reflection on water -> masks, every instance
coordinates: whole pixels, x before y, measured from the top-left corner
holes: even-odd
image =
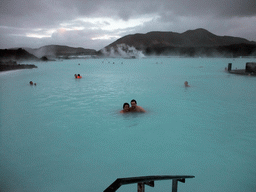
[[[255,160],[256,156],[256,140],[254,118],[256,111],[255,94],[255,78],[228,74],[223,71],[230,61],[234,67],[243,68],[245,63],[250,61],[243,59],[232,60],[224,59],[147,58],[130,60],[122,59],[111,59],[105,60],[97,59],[79,60],[80,66],[77,60],[71,60],[42,63],[38,63],[37,69],[0,73],[0,99],[1,171],[1,191],[102,191],[117,178],[150,175],[196,175],[195,179],[186,180],[186,184],[179,184],[179,191],[254,191],[256,187],[254,183],[256,172]],[[135,98],[139,105],[145,109],[148,113],[134,113],[120,114],[123,103],[130,101]],[[165,191],[170,190],[170,183],[164,184],[158,184],[153,188],[147,188],[147,191]],[[127,191],[136,190],[134,186],[127,186],[118,190]],[[78,80],[73,78],[78,72],[84,77]],[[38,86],[31,86],[27,83],[32,80]],[[184,81],[188,81],[191,87],[185,88]]]

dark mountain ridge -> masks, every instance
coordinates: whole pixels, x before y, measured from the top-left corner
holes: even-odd
[[[251,56],[256,56],[256,42],[247,40],[239,37],[225,36],[218,36],[204,29],[201,28],[193,30],[189,30],[183,33],[169,32],[163,32],[155,31],[144,34],[139,33],[125,36],[119,39],[97,52],[95,49],[85,49],[80,47],[76,48],[62,45],[49,45],[41,47],[37,49],[28,48],[10,49],[4,49],[0,50],[0,60],[5,61],[14,60],[12,61],[29,60],[39,61],[38,60],[48,61],[48,58],[67,58],[75,56],[87,56],[98,55],[111,56],[116,54],[123,57],[131,57],[135,58],[139,55],[160,55],[183,56],[193,57],[198,56],[210,56],[208,57],[217,56],[228,57]]]
[[[183,33],[167,32],[161,32],[157,31],[151,32],[144,34],[140,34],[128,35],[121,38],[102,49],[101,52],[107,52],[113,50],[118,53],[118,46],[123,45],[129,46],[141,51],[145,54],[150,55],[154,54],[161,55],[161,54],[168,55],[178,55],[193,56],[205,52],[209,57],[211,51],[219,55],[224,53],[224,55],[229,56],[233,55],[231,47],[239,45],[244,50],[248,48],[250,50],[247,55],[243,50],[243,54],[248,56],[249,52],[252,53],[256,52],[256,42],[248,40],[244,38],[228,36],[218,36],[204,29],[201,28],[193,30],[189,30]],[[239,55],[239,51],[236,51],[236,55]]]
[[[32,54],[29,53],[25,50],[21,48],[17,48],[19,49],[0,49],[0,60],[3,61],[10,61],[8,60],[18,61],[29,60],[36,61],[40,60],[37,57]]]
[[[21,48],[17,49],[0,49],[0,71],[4,71],[22,69],[29,69],[36,68],[38,67],[32,64],[18,64],[17,61],[19,62],[26,61],[39,61],[39,59],[33,55]]]
[[[172,46],[177,47],[210,47],[221,46],[244,43],[249,44],[256,44],[256,42],[245,40],[247,39],[237,37],[227,36],[218,36],[202,28],[194,30],[189,30],[183,33],[165,32],[159,32],[157,31],[144,34],[140,34],[128,35],[121,38],[107,46],[105,48],[116,46],[118,44],[125,44],[130,46],[134,46],[135,48],[158,47]]]

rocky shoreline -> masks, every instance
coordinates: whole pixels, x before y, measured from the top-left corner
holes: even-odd
[[[24,69],[28,69],[37,68],[37,66],[32,64],[19,64],[15,61],[0,61],[0,72],[12,70]]]

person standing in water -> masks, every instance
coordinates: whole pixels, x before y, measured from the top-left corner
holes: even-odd
[[[130,111],[133,112],[147,112],[140,106],[138,106],[136,100],[132,99],[134,100],[131,100],[131,106]]]

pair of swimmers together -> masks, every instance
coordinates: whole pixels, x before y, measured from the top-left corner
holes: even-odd
[[[129,104],[130,103],[124,103],[123,106],[123,110],[120,111],[120,113],[136,112],[146,112],[142,107],[138,106],[136,100],[132,99],[134,100],[131,100],[131,108]]]
[[[32,82],[34,81],[30,81],[29,84],[31,85],[35,85],[37,84]]]
[[[74,78],[78,78],[78,79],[83,77],[79,75],[81,74],[76,75],[78,74],[73,75],[76,77]]]

